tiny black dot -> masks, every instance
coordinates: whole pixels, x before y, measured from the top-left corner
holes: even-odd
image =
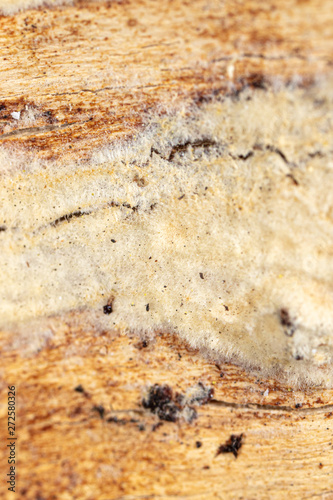
[[[112,305],[108,304],[104,306],[103,309],[104,314],[108,314],[107,315],[111,314],[113,310],[112,309]]]

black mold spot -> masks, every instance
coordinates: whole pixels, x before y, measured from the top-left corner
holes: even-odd
[[[198,448],[202,447],[202,442],[198,441],[196,441],[196,448]]]
[[[200,272],[199,275],[201,279],[204,279],[204,276],[202,272]]]
[[[295,406],[296,410],[297,409],[302,407],[302,404],[301,403],[297,403]]]
[[[149,304],[150,303],[146,304],[146,311],[148,312],[150,308]]]
[[[104,418],[105,410],[103,406],[101,405],[97,405],[93,407],[92,410],[95,411],[99,414],[101,419],[103,419]]]
[[[214,391],[210,388],[206,388],[202,383],[199,383],[197,389],[191,399],[186,394],[174,393],[168,385],[161,385],[156,384],[150,387],[147,397],[142,400],[142,404],[144,408],[148,409],[162,420],[176,422],[181,416],[185,416],[187,422],[191,422],[197,418],[197,411],[191,404],[201,405],[206,404],[213,396]]]
[[[296,327],[293,322],[290,316],[288,309],[284,308],[281,308],[279,312],[279,316],[280,322],[283,327],[285,327],[284,330],[285,335],[289,336],[289,337],[293,336],[294,333],[296,329]]]
[[[75,391],[80,393],[84,393],[85,392],[83,386],[80,384],[74,388]]]
[[[0,232],[3,232],[7,230],[7,227],[5,225],[1,225],[0,228]]]
[[[103,309],[104,314],[107,314],[108,315],[112,313],[113,312],[112,305],[113,304],[108,304],[104,306]]]
[[[229,310],[228,306],[224,305],[225,310],[228,311],[229,311]]]
[[[185,196],[185,194],[181,195],[178,199],[179,200],[183,199]]]
[[[216,456],[223,453],[233,453],[236,459],[238,456],[239,451],[242,446],[243,442],[243,433],[239,435],[236,435],[232,434],[225,444],[219,446],[218,450],[217,451]]]
[[[157,415],[160,419],[172,422],[176,422],[179,417],[180,408],[173,400],[173,392],[171,388],[167,385],[160,386],[156,384],[150,388],[147,399],[143,399],[142,402],[143,407],[150,410],[153,413]]]
[[[140,350],[144,348],[147,348],[148,346],[148,341],[146,340],[144,340],[140,342],[136,344],[135,343],[135,347]]]
[[[113,243],[116,243],[116,240],[115,239],[111,239],[112,244]]]
[[[103,307],[103,312],[108,315],[112,313],[113,311],[113,306],[114,298],[115,297],[111,296],[108,301],[106,305],[104,306]]]

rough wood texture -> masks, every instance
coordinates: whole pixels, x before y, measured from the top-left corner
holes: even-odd
[[[333,498],[332,449],[333,392],[328,390],[294,391],[288,387],[250,375],[231,365],[217,366],[184,346],[176,338],[160,333],[146,345],[137,338],[98,331],[89,320],[89,313],[73,313],[67,318],[51,320],[53,334],[37,352],[27,353],[15,346],[15,339],[3,332],[1,339],[1,442],[7,438],[6,398],[8,385],[16,384],[18,409],[18,473],[16,498],[36,500],[125,500],[165,498],[230,499]],[[117,139],[131,137],[145,122],[147,113],[153,109],[163,113],[184,103],[209,98],[212,94],[237,92],[246,85],[263,86],[280,81],[307,85],[331,71],[333,42],[333,10],[330,0],[249,2],[197,2],[82,2],[56,9],[28,11],[9,18],[0,17],[0,133],[0,141],[5,147],[47,159],[86,158],[92,149]],[[144,407],[143,401],[153,384],[167,384],[173,391],[172,405],[183,412],[175,422],[169,422]],[[187,403],[185,410],[176,394],[197,390],[199,382],[204,385],[208,397]],[[232,435],[242,435],[242,445],[236,458],[232,452],[216,454]],[[1,474],[7,473],[7,449],[1,445]],[[5,488],[2,475],[0,498],[14,498]],[[21,112],[19,121],[13,117],[12,112]]]
[[[4,396],[7,384],[16,384],[18,407],[18,492],[16,498],[39,499],[146,499],[157,498],[230,499],[333,498],[332,391],[295,392],[274,382],[254,377],[231,365],[215,366],[168,335],[158,334],[153,341],[143,344],[138,338],[96,331],[90,326],[87,314],[73,314],[70,318],[53,320],[54,335],[37,354],[24,357],[16,350],[8,349],[11,339],[4,337],[1,345],[4,367],[1,388]],[[190,404],[197,414],[191,423],[182,418],[175,422],[166,422],[141,404],[148,388],[155,384],[168,384],[174,392],[185,393],[199,384],[214,391],[211,398]],[[217,454],[219,446],[225,444],[232,434],[244,436],[237,459],[232,453]],[[3,410],[1,432],[3,436],[6,428]],[[80,324],[87,324],[86,330],[81,328]],[[4,447],[0,451],[4,462]]]
[[[117,139],[130,137],[145,121],[145,113],[156,109],[162,113],[182,103],[201,100],[215,93],[235,92],[248,84],[261,87],[270,82],[292,82],[305,85],[329,71],[332,64],[333,38],[333,12],[330,0],[249,2],[228,1],[162,2],[148,0],[141,2],[82,2],[56,9],[23,12],[13,17],[0,17],[1,75],[0,114],[1,144],[27,149],[43,158],[57,158],[61,154],[87,156],[91,149]],[[14,119],[10,113],[22,112],[20,121]],[[29,121],[32,113],[35,119]]]

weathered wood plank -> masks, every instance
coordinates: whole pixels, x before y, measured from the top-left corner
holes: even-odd
[[[147,113],[158,110],[161,114],[191,102],[208,98],[215,93],[223,94],[238,91],[247,85],[261,87],[269,83],[290,82],[305,85],[329,72],[332,64],[333,42],[331,1],[309,1],[229,2],[198,0],[191,2],[157,2],[150,0],[140,2],[132,1],[122,2],[82,2],[60,8],[32,10],[9,17],[0,17],[0,120],[1,144],[30,150],[41,158],[76,157],[88,157],[92,149],[115,140],[131,137],[146,122]],[[11,112],[21,112],[19,121],[12,117]]]

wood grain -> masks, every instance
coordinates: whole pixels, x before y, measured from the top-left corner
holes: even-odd
[[[116,500],[193,498],[197,500],[216,499],[333,499],[333,438],[332,433],[333,391],[318,389],[295,391],[285,385],[250,374],[231,364],[217,366],[169,335],[159,332],[146,343],[134,336],[102,331],[90,320],[89,312],[73,312],[66,317],[50,319],[52,333],[39,350],[28,352],[29,336],[18,345],[14,336],[7,331],[1,334],[1,443],[7,440],[7,386],[15,384],[17,391],[18,459],[17,498],[36,500]],[[7,149],[22,152],[28,157],[55,160],[85,160],[97,147],[133,137],[146,123],[150,113],[165,113],[205,101],[214,96],[234,96],[248,85],[263,88],[281,83],[305,87],[333,72],[333,9],[330,0],[206,1],[126,1],[77,2],[72,6],[27,11],[11,17],[0,17],[0,144]],[[166,421],[143,406],[143,401],[154,384],[170,387],[177,407],[177,393],[182,395],[202,385],[213,395],[209,400],[187,404],[198,416],[189,422],[182,414],[173,422]],[[226,444],[231,435],[242,435],[242,444],[237,458],[231,453],[217,454],[219,447]],[[7,471],[7,448],[1,445],[1,498],[14,498],[5,488],[4,476]],[[19,121],[11,115],[20,111]]]
[[[132,137],[147,120],[147,114],[154,112],[164,113],[187,103],[199,102],[212,96],[234,93],[249,85],[263,88],[268,84],[280,82],[307,85],[331,71],[333,47],[333,12],[330,0],[281,0],[239,2],[234,0],[228,2],[203,0],[162,2],[126,0],[122,1],[80,2],[60,8],[32,10],[10,17],[0,17],[0,142],[7,147],[23,148],[42,158],[54,159],[60,157],[83,158],[89,156],[91,150],[116,140]],[[21,120],[15,120],[10,113],[21,111]],[[36,116],[29,124],[27,108]]]
[[[333,426],[332,390],[295,391],[285,386],[247,374],[231,364],[216,366],[182,344],[174,337],[159,333],[145,345],[136,337],[94,330],[90,325],[83,329],[80,325],[90,323],[86,313],[74,313],[66,318],[53,320],[54,334],[38,353],[25,356],[11,347],[12,337],[4,335],[2,339],[2,404],[5,403],[6,385],[16,384],[18,407],[18,492],[16,498],[39,499],[142,499],[159,498],[230,499],[333,498]],[[155,384],[167,385],[176,393],[184,394],[187,390],[195,388],[200,383],[213,392],[212,399],[200,405],[193,403],[197,416],[191,423],[182,418],[175,422],[164,421],[141,404],[148,388]],[[236,459],[232,453],[216,454],[219,447],[233,435],[243,434],[243,443]],[[1,426],[2,442],[6,439],[5,415],[2,408]],[[6,457],[2,446],[2,465]]]

